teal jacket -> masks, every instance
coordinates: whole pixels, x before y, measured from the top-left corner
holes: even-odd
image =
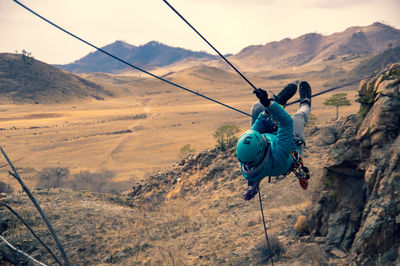
[[[244,178],[252,182],[257,182],[267,176],[277,176],[285,174],[289,169],[292,163],[293,129],[293,119],[285,110],[281,105],[275,102],[271,102],[270,106],[266,109],[274,119],[279,122],[278,130],[273,133],[266,133],[268,126],[266,119],[259,119],[264,117],[266,118],[269,116],[264,112],[260,113],[259,117],[253,125],[251,129],[260,132],[263,136],[268,146],[267,152],[264,158],[260,164],[254,168],[248,169],[241,163],[241,170]]]

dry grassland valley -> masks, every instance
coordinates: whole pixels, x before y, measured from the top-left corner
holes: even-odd
[[[240,129],[236,136],[250,128],[250,117],[137,71],[117,64],[97,50],[87,56],[67,65],[50,65],[23,54],[0,53],[0,144],[26,185],[37,199],[56,231],[72,265],[261,265],[270,263],[257,197],[248,203],[241,198],[248,184],[241,174],[239,164],[235,156],[235,140],[226,143],[225,149],[218,147],[214,132],[223,125],[230,124]],[[372,231],[382,243],[378,246],[368,245],[359,235],[363,226],[371,223],[365,210],[376,205],[368,204],[372,194],[379,198],[379,181],[398,173],[399,165],[394,163],[399,148],[398,113],[386,124],[378,125],[393,114],[387,110],[399,102],[398,71],[379,72],[400,62],[400,30],[379,23],[364,27],[355,27],[330,35],[309,34],[262,45],[247,47],[237,54],[227,56],[252,83],[276,95],[287,84],[307,80],[315,93],[336,87],[340,89],[312,98],[312,117],[306,129],[307,143],[304,159],[312,174],[308,190],[302,190],[293,174],[261,182],[261,193],[273,260],[278,265],[345,265],[350,263],[393,265],[400,262],[399,249],[400,241],[399,202],[391,198],[393,227],[392,238],[380,238],[380,231]],[[224,62],[214,55],[172,47],[154,41],[138,47],[119,41],[103,48],[126,55],[126,59],[169,81],[248,113],[256,100],[251,87]],[[5,157],[0,157],[0,201],[15,209],[61,259],[61,255],[37,212],[13,176]],[[14,245],[38,260],[50,265],[56,264],[54,259],[29,232],[20,221],[5,208],[0,208],[0,234]],[[351,198],[340,198],[340,188],[347,187],[334,179],[341,172],[340,180],[351,177],[363,183],[353,191],[365,190],[362,207],[349,209],[347,216],[319,216],[314,212],[318,206],[325,215],[324,201],[333,209],[334,196],[338,207]],[[29,260],[0,241],[0,265],[31,265]],[[382,166],[372,168],[364,157],[349,156],[347,161],[339,162],[348,147],[357,151],[358,144],[366,157],[372,150],[382,155],[373,162],[382,162],[387,158],[393,158]],[[344,93],[351,104],[338,108],[324,103],[336,93]],[[295,114],[298,104],[285,107],[289,114]],[[399,194],[399,175],[391,193]],[[394,146],[373,145],[377,139]],[[374,177],[366,178],[368,171],[375,171]],[[376,122],[365,125],[365,117]],[[362,78],[375,73],[374,80]],[[396,100],[381,103],[385,97]],[[383,175],[385,166],[392,171]],[[298,92],[291,101],[299,100]],[[386,128],[391,120],[394,127]],[[371,256],[374,247],[379,251]],[[333,236],[343,234],[338,240]]]

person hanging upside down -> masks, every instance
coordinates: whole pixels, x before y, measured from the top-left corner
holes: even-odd
[[[297,91],[297,85],[293,83],[288,84],[278,95],[271,98],[268,97],[268,93],[262,89],[257,89],[253,91],[259,100],[252,108],[252,114],[251,129],[247,131],[239,137],[236,148],[236,156],[240,163],[241,171],[248,184],[251,188],[243,195],[245,200],[250,200],[255,196],[259,189],[259,184],[261,180],[267,176],[275,176],[286,175],[292,171],[296,174],[300,181],[300,185],[305,189],[307,189],[308,169],[302,165],[301,155],[305,145],[305,140],[304,127],[309,118],[311,107],[311,87],[306,81],[302,81],[299,85],[300,103],[300,107],[296,113],[291,117],[283,107],[287,102]],[[306,170],[306,175],[296,173],[294,169],[300,166]],[[274,121],[278,122],[278,127]]]

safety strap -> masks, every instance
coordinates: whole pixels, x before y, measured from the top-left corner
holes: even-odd
[[[293,151],[292,154],[292,164],[290,168],[285,175],[289,175],[292,171],[299,180],[300,185],[305,191],[308,187],[308,179],[310,178],[310,174],[309,169],[305,166],[304,165],[304,161],[300,154],[299,155],[298,151]]]

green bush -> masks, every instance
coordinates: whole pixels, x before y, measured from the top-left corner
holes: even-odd
[[[227,149],[226,148],[226,144],[236,139],[236,134],[240,132],[240,128],[235,125],[231,124],[226,124],[221,126],[215,131],[215,132],[213,136],[217,141],[217,145],[215,145],[223,150]]]
[[[183,146],[180,149],[179,155],[179,159],[183,159],[185,157],[189,154],[195,152],[195,149],[192,149],[190,145],[191,144],[187,144]]]

